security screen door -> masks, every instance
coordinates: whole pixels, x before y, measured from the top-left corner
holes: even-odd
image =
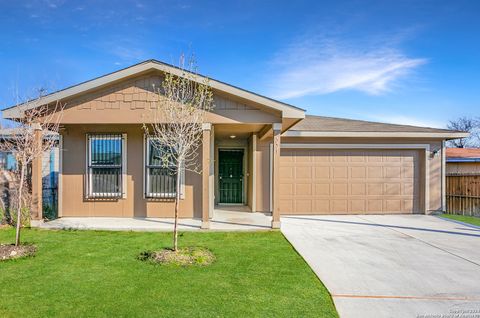
[[[239,204],[243,203],[243,159],[244,153],[243,149],[220,149],[219,152],[219,203],[226,204]]]

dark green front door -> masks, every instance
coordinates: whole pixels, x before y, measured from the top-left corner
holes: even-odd
[[[243,203],[243,162],[244,150],[219,150],[219,203],[227,203],[234,204]]]

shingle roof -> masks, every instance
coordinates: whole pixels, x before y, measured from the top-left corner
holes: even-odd
[[[328,132],[416,132],[423,133],[421,132],[430,133],[460,133],[462,132],[444,129],[425,127],[384,123],[350,119],[329,117],[322,116],[306,115],[305,119],[301,121],[290,129],[290,131],[305,131]]]
[[[480,149],[478,148],[447,148],[446,153],[447,159],[452,159],[456,158],[458,159],[471,158],[475,158],[480,159]]]

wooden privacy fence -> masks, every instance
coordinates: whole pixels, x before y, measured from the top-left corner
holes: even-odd
[[[480,174],[452,174],[446,176],[446,212],[450,214],[455,214],[480,217]]]

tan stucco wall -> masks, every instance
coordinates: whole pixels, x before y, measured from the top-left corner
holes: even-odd
[[[66,125],[63,134],[62,187],[60,191],[62,196],[62,207],[61,216],[108,216],[131,217],[173,217],[174,205],[172,201],[147,200],[143,198],[143,132],[140,125]],[[86,165],[86,133],[127,133],[127,191],[125,199],[105,201],[85,199],[84,184]],[[185,197],[180,204],[180,217],[201,217],[202,197],[202,179],[200,174],[186,171],[185,180]],[[201,154],[198,159],[201,164]]]
[[[480,162],[460,162],[462,163],[457,162],[453,163],[453,162],[448,163],[447,161],[446,168],[446,173],[449,174],[480,174]]]
[[[270,207],[270,182],[271,178],[270,173],[270,141],[258,141],[257,145],[256,160],[256,188],[257,192],[256,197],[257,212],[271,212]]]

